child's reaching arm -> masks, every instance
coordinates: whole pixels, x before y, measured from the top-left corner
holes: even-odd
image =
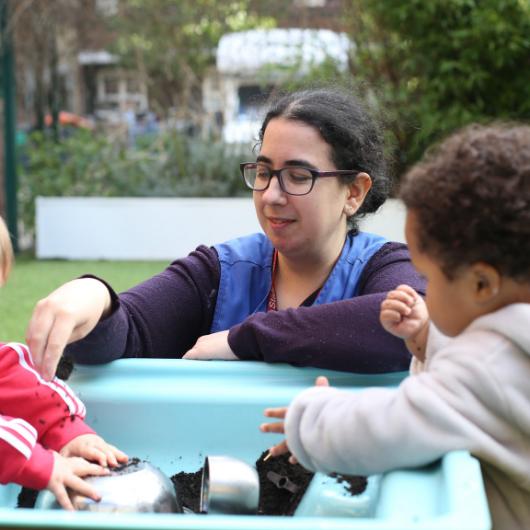
[[[35,370],[27,347],[21,344],[12,343],[7,345],[0,345],[0,411],[7,416],[0,416],[0,482],[4,484],[11,482],[35,489],[48,488],[55,494],[63,507],[71,510],[71,503],[65,498],[65,487],[70,487],[81,493],[88,492],[91,498],[97,499],[97,493],[79,478],[91,474],[100,475],[108,472],[103,466],[115,466],[119,462],[127,462],[127,456],[95,434],[91,428],[84,423],[85,407],[69,386],[56,378],[50,382],[43,380]],[[95,462],[101,465],[91,464],[88,460]]]
[[[127,462],[127,456],[95,434],[93,430],[83,421],[86,411],[84,405],[67,384],[56,378],[51,381],[45,381],[36,371],[28,348],[24,344],[12,343],[0,346],[0,411],[10,416],[21,418],[31,425],[35,431],[38,442],[47,448],[60,452],[65,456],[78,456],[95,461],[104,466],[115,466],[119,462]]]
[[[48,483],[53,469],[53,453],[47,450],[37,442],[37,432],[31,425],[22,419],[5,416],[0,416],[0,459],[2,463],[0,467],[0,483],[5,484],[12,482],[34,489],[44,489]]]
[[[400,285],[394,290],[389,292],[386,298],[381,304],[380,321],[384,329],[395,336],[404,339],[406,346],[414,357],[419,361],[423,362],[425,358],[426,347],[429,327],[429,314],[425,303],[423,299],[414,289],[407,285]]]
[[[95,433],[92,429],[83,422],[86,410],[83,404],[68,385],[56,378],[48,382],[42,379],[35,370],[29,350],[25,345],[17,343],[11,343],[0,346],[0,410],[3,414],[23,419],[34,428],[38,442],[50,449],[58,451],[67,443],[74,438],[81,435]]]
[[[62,507],[71,510],[73,507],[66,491],[69,488],[95,500],[99,500],[99,496],[92,486],[83,481],[81,477],[92,475],[104,475],[109,473],[108,469],[89,462],[81,458],[67,458],[45,448],[37,442],[37,432],[31,425],[22,419],[0,416],[0,460],[2,464],[0,468],[0,484],[15,483],[33,489],[49,489],[56,497]]]

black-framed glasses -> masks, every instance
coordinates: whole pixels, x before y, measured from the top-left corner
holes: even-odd
[[[257,162],[240,163],[241,173],[247,186],[254,191],[263,191],[267,189],[273,176],[277,177],[281,190],[287,194],[296,196],[305,195],[311,192],[317,178],[343,176],[351,176],[356,175],[361,172],[358,170],[342,170],[320,171],[310,168],[299,166],[289,166],[274,170],[265,164]]]

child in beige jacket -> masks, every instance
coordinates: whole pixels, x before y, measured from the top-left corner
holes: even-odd
[[[495,530],[530,529],[530,127],[522,125],[493,125],[485,127],[473,126],[456,133],[430,153],[406,175],[399,194],[407,207],[406,234],[413,264],[428,282],[425,301],[409,286],[401,285],[389,293],[381,308],[381,322],[389,332],[404,339],[414,357],[410,374],[397,389],[375,388],[355,393],[319,386],[304,391],[285,409],[268,409],[265,415],[286,421],[261,425],[264,432],[286,432],[286,441],[270,449],[273,456],[289,450],[302,465],[311,470],[369,475],[397,468],[424,465],[453,450],[469,450],[480,462]]]

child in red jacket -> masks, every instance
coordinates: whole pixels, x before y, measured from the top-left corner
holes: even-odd
[[[34,489],[49,489],[63,508],[73,510],[67,488],[98,501],[100,496],[82,477],[90,475],[104,475],[109,473],[108,468],[127,462],[127,456],[116,448],[108,444],[83,422],[86,408],[65,383],[56,378],[49,382],[43,380],[35,370],[30,352],[25,345],[14,343],[0,344],[0,484],[14,483]],[[0,286],[4,283],[9,273],[12,259],[12,251],[9,236],[3,221],[0,217]]]

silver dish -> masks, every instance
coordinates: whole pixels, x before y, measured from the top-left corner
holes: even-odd
[[[92,485],[101,496],[101,500],[97,503],[91,499],[78,494],[71,494],[71,500],[76,510],[111,513],[115,512],[126,513],[143,512],[166,513],[182,513],[182,509],[173,484],[169,478],[157,468],[147,462],[133,460],[127,464],[111,471],[111,475],[89,477],[84,480]],[[47,491],[42,491],[38,496],[35,508],[48,509],[57,509],[61,508],[52,494]]]

